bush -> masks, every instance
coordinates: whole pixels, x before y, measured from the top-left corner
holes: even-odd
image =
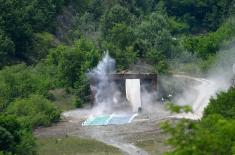
[[[116,24],[124,24],[129,25],[131,23],[132,19],[132,17],[130,13],[127,8],[123,7],[119,5],[115,5],[103,15],[100,23],[100,27],[103,39],[109,40],[110,39],[110,35],[111,31]]]
[[[74,104],[77,108],[81,108],[83,104],[82,100],[78,98],[74,98],[73,102],[73,106]]]
[[[14,145],[15,141],[14,143],[14,138],[9,131],[8,131],[4,128],[0,126],[0,150],[11,151],[13,149]]]
[[[197,155],[198,154],[202,154],[233,155],[235,152],[234,148],[235,146],[235,113],[235,88],[231,88],[228,92],[223,92],[219,94],[216,98],[212,98],[207,108],[205,109],[203,118],[199,121],[194,121],[183,119],[176,123],[171,123],[167,122],[162,124],[162,127],[165,132],[170,134],[172,136],[168,140],[168,144],[173,145],[173,150],[167,153],[173,155],[177,154],[184,155],[193,154]],[[179,111],[178,107],[174,108],[175,111]]]
[[[195,53],[200,57],[205,59],[212,55],[216,54],[216,53],[220,47],[226,45],[229,40],[233,39],[235,28],[234,30],[235,20],[232,18],[231,18],[220,27],[217,31],[208,33],[203,35],[195,36],[191,37],[186,37],[183,42],[183,46],[189,51],[193,53]]]
[[[230,155],[234,155],[235,134],[234,135],[235,127],[235,120],[227,120],[220,116],[216,115],[211,115],[201,121],[197,122],[192,121],[188,120],[182,120],[176,124],[164,123],[162,126],[165,132],[170,133],[171,137],[168,139],[168,143],[172,146],[172,150],[165,154],[172,155],[187,155],[191,154],[196,155],[205,155],[210,154],[225,155],[223,154]]]
[[[95,48],[94,44],[90,41],[82,38],[74,43],[74,45],[70,47],[66,46],[59,46],[55,49],[51,50],[48,56],[48,61],[50,65],[55,65],[59,71],[58,75],[59,74],[60,81],[63,81],[65,86],[75,88],[75,83],[80,80],[83,76],[88,70],[96,65],[97,65],[100,55],[99,51]]]
[[[116,45],[111,42],[103,42],[103,49],[108,50],[109,53],[111,57],[115,59],[116,65],[117,70],[120,71],[127,69],[132,64],[137,60],[137,54],[134,50],[132,46],[126,47],[123,50],[121,49]]]
[[[19,98],[27,97],[32,94],[35,93],[41,94],[43,95],[47,95],[48,91],[52,85],[50,80],[48,80],[50,76],[46,77],[46,75],[42,74],[36,70],[34,70],[24,64],[19,64],[21,65],[10,66],[12,67],[7,67],[0,71],[0,106],[1,104],[0,110],[3,111],[9,104],[11,102],[15,99],[21,97]]]
[[[151,50],[147,51],[146,55],[146,59],[148,62],[148,63],[153,65],[154,67],[155,72],[159,72],[162,73],[167,71],[168,69],[168,65],[165,60],[165,58],[160,52],[155,49],[149,49]]]
[[[12,154],[27,155],[32,155],[36,154],[35,149],[35,140],[33,137],[31,130],[27,130],[17,121],[16,117],[8,115],[0,115],[0,154],[8,155]]]
[[[12,42],[0,28],[0,68],[5,65],[9,64],[10,60],[11,62],[10,58],[13,54],[14,56],[15,48],[13,41]]]
[[[55,47],[55,45],[54,36],[52,34],[45,32],[41,33],[36,33],[34,39],[33,37],[32,46],[33,46],[32,51],[34,52],[30,52],[28,55],[28,58],[30,63],[35,63],[46,57],[48,53],[49,49]]]
[[[94,43],[86,39],[82,38],[81,39],[75,42],[72,47],[64,46],[59,46],[55,49],[51,50],[49,55],[48,56],[47,61],[50,66],[54,66],[58,76],[58,80],[59,80],[61,85],[66,87],[67,90],[72,90],[84,104],[86,102],[85,99],[89,94],[89,82],[87,77],[86,74],[89,70],[90,69],[96,66],[99,60],[101,53],[100,55],[99,51],[95,48]]]
[[[202,0],[204,1],[198,0],[166,0],[165,3],[165,7],[167,12],[170,16],[174,16],[179,20],[184,22],[188,24],[191,31],[191,32],[195,33],[206,31],[213,31],[217,29],[221,24],[229,15],[231,12],[233,8],[234,1],[222,0],[217,0],[213,1],[209,0]]]
[[[212,98],[210,101],[209,105],[207,107],[204,111],[204,116],[205,118],[212,114],[217,114],[221,115],[225,118],[230,119],[235,119],[235,88],[231,88],[228,92],[223,92],[219,94],[218,94],[216,98]]]
[[[0,56],[5,56],[0,58],[1,62],[4,66],[10,62],[5,60],[8,58],[14,61],[18,60],[23,61],[28,63],[32,61],[32,55],[36,54],[36,59],[39,51],[34,51],[34,39],[38,39],[38,35],[34,33],[38,33],[46,31],[49,32],[53,32],[55,27],[55,20],[57,15],[61,10],[64,5],[64,0],[47,0],[43,1],[37,0],[28,0],[27,2],[10,0],[0,0],[0,29],[5,33],[4,37],[0,31]],[[2,59],[4,60],[2,63]]]
[[[56,108],[54,106],[51,102],[42,96],[40,95],[33,95],[25,99],[18,99],[16,100],[12,103],[10,105],[7,109],[7,113],[13,115],[15,115],[20,122],[25,126],[28,127],[47,126],[54,122],[55,122],[59,121],[60,117],[60,111]]]
[[[31,132],[27,132],[26,130],[23,130],[19,132],[21,136],[21,142],[16,146],[16,150],[17,154],[22,155],[35,155],[37,154],[36,151],[37,153],[36,148],[36,144],[35,140],[36,141]]]

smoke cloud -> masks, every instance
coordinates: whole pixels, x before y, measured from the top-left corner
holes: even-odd
[[[95,94],[95,99],[94,103],[93,114],[111,114],[111,113],[120,111],[123,106],[126,105],[121,93],[116,83],[108,78],[108,74],[112,73],[116,73],[115,64],[115,60],[110,57],[108,53],[106,53],[103,58],[99,63],[96,68],[95,68],[88,73],[88,77],[94,81],[94,85],[91,85],[91,90],[96,93]]]
[[[203,111],[209,102],[210,98],[216,96],[216,94],[222,91],[226,91],[231,86],[231,82],[234,75],[233,68],[234,70],[235,56],[235,46],[228,49],[222,50],[217,54],[214,65],[212,65],[208,72],[208,74],[202,78],[197,77],[193,76],[182,75],[164,76],[160,76],[160,86],[157,92],[150,92],[146,89],[144,84],[142,82],[141,89],[141,101],[143,110],[148,113],[159,113],[164,112],[163,104],[162,103],[161,98],[171,96],[170,100],[180,105],[191,105],[194,113],[198,118],[202,118]],[[115,60],[113,59],[106,53],[103,58],[96,67],[88,73],[89,78],[93,79],[96,83],[91,86],[91,88],[95,94],[95,99],[94,103],[93,114],[104,114],[132,112],[131,107],[123,93],[127,93],[125,91],[121,90],[116,81],[113,81],[108,78],[108,74],[112,73],[116,73],[115,64]],[[174,87],[172,90],[167,86]],[[175,89],[179,92],[174,92]]]
[[[216,87],[218,91],[226,91],[231,85],[232,84],[231,81],[234,75],[233,68],[233,66],[235,62],[235,46],[233,46],[229,48],[224,50],[221,50],[218,54],[216,58],[216,62],[211,68],[209,73],[208,78],[209,79],[213,80],[216,84]]]
[[[146,89],[146,85],[142,83],[140,86],[140,79],[128,79],[119,83],[117,81],[113,81],[109,78],[109,74],[113,74],[116,73],[115,64],[115,60],[113,59],[106,53],[103,58],[99,63],[96,68],[92,69],[87,75],[93,81],[91,85],[91,89],[95,95],[94,102],[94,106],[91,113],[95,115],[100,114],[127,113],[138,112],[140,106],[146,112],[156,111],[163,108],[152,108],[156,105],[156,101],[157,93],[155,92],[150,92]],[[125,89],[121,89],[120,87],[125,87]]]
[[[192,115],[188,118],[195,119],[199,119],[202,117],[204,108],[207,106],[211,97],[216,97],[216,93],[217,94],[222,91],[226,91],[231,87],[232,83],[232,78],[234,77],[233,66],[235,62],[235,48],[233,45],[232,47],[220,51],[215,58],[215,62],[214,63],[210,68],[207,74],[204,78],[195,77],[182,75],[175,75],[173,76],[180,79],[184,78],[194,82],[189,83],[188,82],[187,87],[182,86],[183,88],[182,94],[179,96],[175,96],[173,99],[174,102],[180,105],[191,105],[193,110],[194,116]]]

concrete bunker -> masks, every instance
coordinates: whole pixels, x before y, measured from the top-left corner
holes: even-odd
[[[106,74],[104,77],[108,82],[109,83],[115,82],[118,88],[122,94],[123,98],[127,99],[127,103],[132,104],[134,104],[130,102],[135,102],[135,108],[133,108],[133,112],[141,112],[143,107],[142,104],[143,97],[142,92],[144,91],[153,92],[157,92],[157,84],[158,78],[157,74],[153,73],[135,73],[127,72],[123,73],[114,73]],[[134,91],[132,89],[130,85],[134,83],[138,86],[138,82],[139,80],[140,102],[141,103],[136,103],[139,101],[135,99],[133,100],[128,94],[128,92]],[[96,76],[90,76],[90,85],[92,97],[92,102],[90,103],[94,104],[95,103],[95,99],[96,93],[97,93],[95,89],[93,89],[98,83],[100,79],[98,81]],[[135,89],[137,88],[132,88]]]

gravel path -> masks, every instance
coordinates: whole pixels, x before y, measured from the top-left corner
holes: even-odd
[[[35,131],[35,135],[41,137],[46,136],[44,137],[55,136],[77,136],[82,138],[95,139],[118,148],[125,154],[132,155],[147,155],[148,153],[140,148],[139,148],[133,144],[138,141],[151,138],[153,139],[161,135],[161,131],[159,127],[159,123],[165,118],[170,115],[167,113],[157,114],[142,114],[138,116],[134,119],[132,123],[121,125],[97,126],[81,126],[82,122],[89,116],[89,110],[76,110],[69,113],[76,117],[69,117],[67,112],[63,114],[66,115],[66,120],[51,127],[47,128],[39,128]]]
[[[175,77],[180,78],[185,78],[199,82],[199,84],[194,88],[198,93],[195,101],[191,104],[195,113],[186,114],[182,114],[172,115],[168,112],[164,110],[163,105],[159,104],[156,104],[152,113],[147,113],[138,115],[133,121],[132,123],[121,125],[97,126],[81,126],[82,122],[86,120],[91,114],[91,110],[76,110],[68,111],[62,114],[65,119],[65,121],[48,128],[40,128],[34,131],[36,136],[67,136],[65,135],[74,136],[78,136],[82,138],[95,139],[118,148],[125,154],[132,155],[147,155],[148,153],[134,145],[135,142],[141,140],[158,138],[162,136],[161,131],[159,127],[159,123],[167,119],[178,118],[199,119],[201,118],[204,107],[206,107],[210,97],[213,93],[213,87],[214,83],[205,79],[198,78],[182,75],[174,75]]]

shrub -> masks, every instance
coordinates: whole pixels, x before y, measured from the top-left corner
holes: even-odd
[[[81,108],[83,104],[82,100],[78,98],[74,98],[73,103],[77,108]]]
[[[231,119],[235,119],[235,88],[231,88],[228,92],[223,92],[219,94],[218,94],[216,98],[212,98],[210,101],[209,105],[207,107],[204,111],[204,117],[207,117],[212,114],[217,114],[221,115],[225,118]]]
[[[8,106],[10,102],[17,98],[22,98],[27,97],[32,94],[35,93],[47,96],[48,91],[52,85],[48,75],[44,76],[38,70],[34,70],[24,64],[18,64],[20,65],[10,66],[12,67],[7,67],[0,71],[0,106],[1,104],[0,110],[2,111]]]
[[[213,55],[218,51],[220,47],[225,45],[225,47],[227,43],[228,45],[228,41],[232,40],[234,35],[234,30],[235,20],[232,18],[231,18],[220,27],[217,31],[208,33],[203,35],[195,36],[191,37],[186,37],[183,42],[183,46],[189,51],[193,53],[195,53],[202,58],[206,59],[208,56]]]
[[[227,120],[222,117],[218,115],[209,115],[206,119],[196,122],[189,120],[182,120],[176,124],[164,123],[162,126],[165,132],[169,133],[172,136],[168,139],[168,143],[174,148],[166,154],[170,155],[187,155],[191,154],[196,155],[213,154],[222,155],[226,154],[227,155],[233,155],[234,151],[235,133],[234,135],[235,127],[235,120]]]
[[[31,95],[31,96],[25,99],[18,99],[16,100],[12,103],[10,105],[7,109],[7,113],[10,114],[15,115],[20,122],[25,126],[28,127],[47,126],[54,122],[56,122],[59,120],[60,116],[60,111],[56,108],[54,106],[51,102],[42,96],[40,95]]]
[[[198,154],[203,154],[232,155],[234,154],[235,140],[235,107],[235,88],[231,88],[228,92],[223,92],[218,94],[216,98],[212,98],[207,108],[205,109],[203,118],[199,121],[195,121],[183,119],[176,123],[172,123],[168,122],[162,124],[162,127],[165,132],[170,134],[172,136],[168,140],[168,144],[172,145],[174,149],[167,153],[173,155],[178,154],[182,155],[193,154],[197,155]],[[177,107],[175,108],[173,107],[175,111],[179,111]]]
[[[97,49],[96,51],[94,44],[90,41],[85,39],[81,39],[77,41],[76,41],[72,47],[64,46],[59,46],[56,48],[50,51],[50,53],[48,56],[48,61],[51,65],[55,65],[57,68],[59,72],[59,77],[61,81],[63,81],[66,86],[74,88],[77,81],[79,81],[90,68],[95,66],[98,62],[100,54],[99,53]]]
[[[24,155],[32,155],[36,154],[35,149],[35,140],[32,134],[31,130],[26,130],[14,116],[6,115],[0,115],[0,154],[3,155],[17,154]]]

